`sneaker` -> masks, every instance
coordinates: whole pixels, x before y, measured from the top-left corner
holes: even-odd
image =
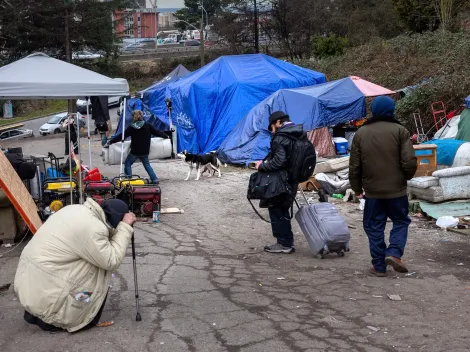
[[[370,272],[373,275],[377,277],[386,277],[386,272],[379,272],[373,267],[371,267]]]
[[[155,185],[159,185],[159,180],[157,179],[158,180],[154,180],[150,181],[150,184]]]
[[[267,246],[264,247],[264,251],[271,253],[279,253],[290,254],[296,251],[294,247],[286,247],[278,243],[275,244]]]
[[[390,257],[386,257],[385,260],[386,264],[391,266],[396,272],[403,273],[407,273],[408,271],[407,267],[405,265],[400,258],[392,257],[394,256],[388,256]]]

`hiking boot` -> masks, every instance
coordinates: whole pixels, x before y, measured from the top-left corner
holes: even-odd
[[[405,265],[400,258],[392,257],[394,256],[388,256],[390,257],[386,257],[385,260],[386,264],[391,266],[396,272],[403,273],[407,273],[408,271],[407,267]]]
[[[264,251],[271,253],[277,253],[290,254],[296,251],[294,247],[286,247],[278,243],[275,244],[267,246],[264,247]]]
[[[386,272],[379,272],[373,267],[371,267],[370,272],[373,275],[377,277],[386,277]]]

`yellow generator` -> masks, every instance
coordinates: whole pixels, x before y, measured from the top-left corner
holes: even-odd
[[[49,207],[52,212],[56,212],[65,206],[73,203],[74,204],[78,203],[79,199],[78,192],[78,182],[74,179],[70,180],[70,178],[55,178],[53,179],[46,179],[43,184],[43,207]]]

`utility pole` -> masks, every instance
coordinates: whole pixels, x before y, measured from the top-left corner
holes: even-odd
[[[200,52],[201,66],[202,68],[205,64],[204,44],[204,13],[203,0],[201,0],[201,21],[200,40]]]
[[[157,33],[158,23],[157,4],[157,0],[154,0],[155,19],[155,49],[158,49],[158,37]]]
[[[257,0],[254,0],[254,30],[255,48],[255,52],[258,53],[260,52],[259,47],[259,27],[257,3]]]
[[[73,1],[68,0],[64,0],[65,10],[65,50],[66,62],[71,63],[72,61],[72,52],[70,42],[70,28],[69,24],[70,18],[69,5],[71,5]],[[71,113],[77,113],[76,100],[73,99],[69,99],[68,102],[68,112]]]

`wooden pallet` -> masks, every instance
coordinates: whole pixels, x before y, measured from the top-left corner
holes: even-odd
[[[447,229],[451,232],[456,233],[462,235],[470,236],[470,229],[462,229],[452,228]]]
[[[37,207],[27,189],[6,157],[3,152],[0,151],[0,187],[4,192],[14,207],[16,209],[23,219],[32,233],[35,234],[36,232],[42,224],[42,222],[38,214]]]

